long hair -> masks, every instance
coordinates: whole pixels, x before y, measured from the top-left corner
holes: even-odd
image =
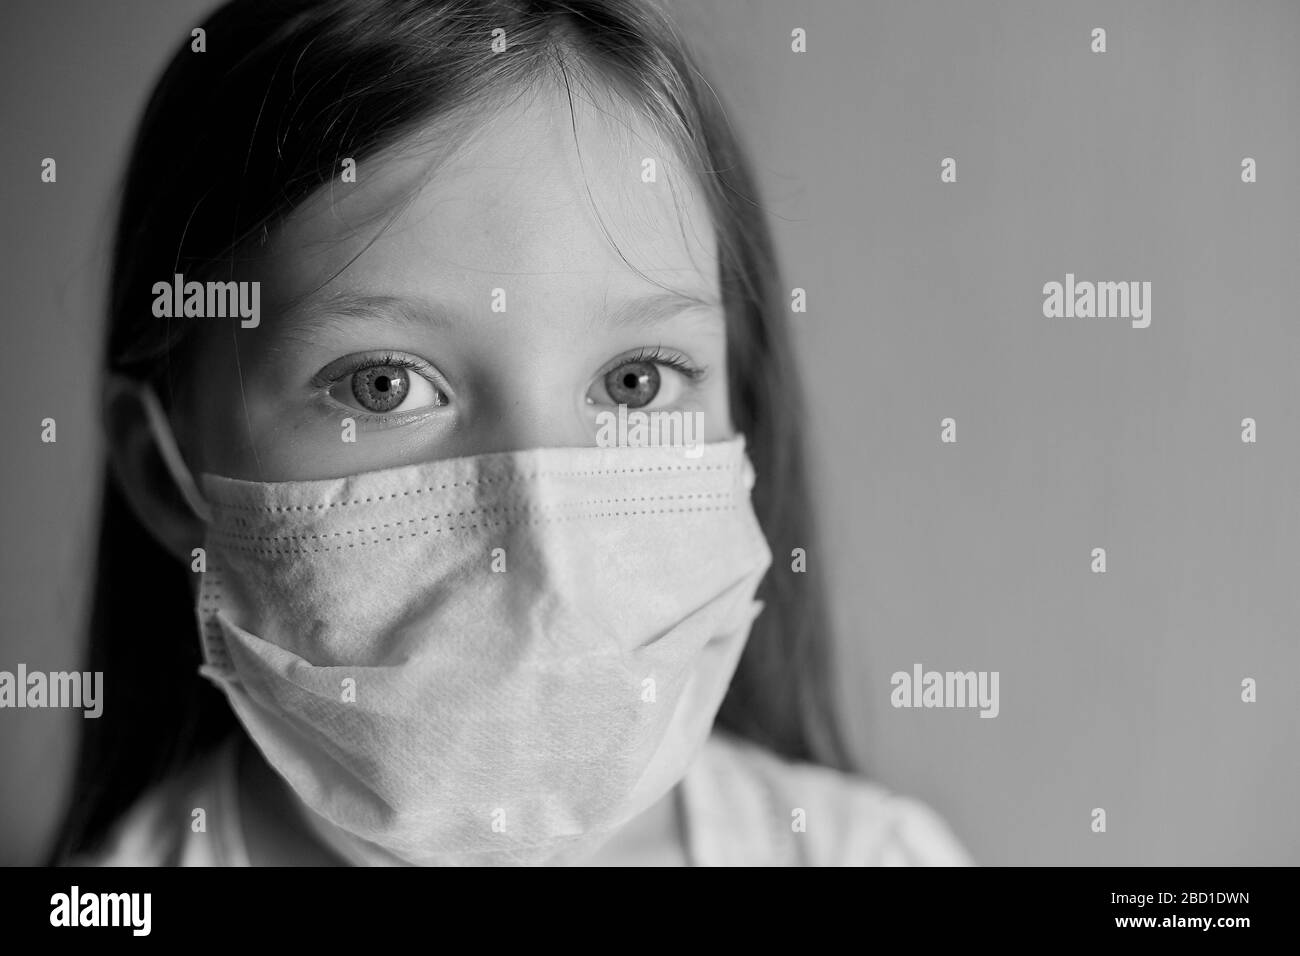
[[[665,133],[700,183],[714,221],[727,326],[730,403],[735,426],[745,435],[757,475],[753,505],[777,561],[758,589],[765,604],[719,713],[717,724],[788,757],[847,769],[848,761],[832,703],[829,620],[818,574],[790,572],[786,557],[793,548],[815,549],[815,531],[801,439],[803,412],[774,248],[750,167],[719,100],[666,15],[638,0],[230,0],[201,23],[206,51],[196,52],[188,35],[171,60],[145,108],[125,173],[112,258],[104,370],[152,383],[166,405],[192,360],[185,321],[159,323],[148,310],[153,282],[176,273],[232,277],[238,252],[263,239],[292,209],[338,174],[340,156],[362,160],[430,123],[491,99],[556,72],[607,82]],[[202,755],[238,726],[224,698],[197,673],[200,654],[186,568],[150,538],[107,472],[90,627],[89,668],[106,673],[104,715],[84,724],[72,794],[52,860],[94,850],[114,823],[148,787]],[[493,30],[503,30],[507,53],[491,53]]]

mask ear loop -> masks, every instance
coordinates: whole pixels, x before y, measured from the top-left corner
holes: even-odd
[[[199,490],[176,444],[169,421],[153,388],[146,383],[133,383],[138,396],[144,409],[158,450],[181,495],[195,515],[209,525],[212,521],[212,511]]]

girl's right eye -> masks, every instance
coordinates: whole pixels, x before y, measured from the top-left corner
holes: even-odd
[[[384,415],[411,412],[449,404],[449,398],[428,377],[432,367],[422,360],[406,356],[386,354],[377,356],[348,357],[322,371],[318,377],[326,387],[327,393],[336,401],[369,414]]]

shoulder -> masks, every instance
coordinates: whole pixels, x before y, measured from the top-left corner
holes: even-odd
[[[235,775],[237,748],[232,738],[183,773],[155,785],[145,792],[113,826],[99,850],[68,860],[70,866],[109,867],[215,866],[228,865],[231,852],[224,837],[234,812]],[[203,810],[203,829],[195,831],[195,810]]]
[[[756,744],[725,731],[715,730],[683,786],[689,814],[687,834],[698,859],[707,864],[850,866],[860,865],[965,866],[973,862],[945,822],[923,802],[893,793],[858,776],[817,765],[787,760]]]

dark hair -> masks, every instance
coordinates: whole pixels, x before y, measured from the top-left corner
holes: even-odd
[[[363,158],[463,105],[527,85],[549,69],[615,83],[625,100],[646,112],[669,136],[699,180],[716,225],[727,327],[731,409],[757,470],[755,509],[776,559],[757,596],[765,602],[719,715],[718,724],[788,757],[844,768],[849,765],[832,704],[829,621],[819,574],[790,572],[791,549],[816,547],[801,438],[803,413],[774,249],[749,165],[716,97],[666,16],[637,0],[231,0],[204,21],[206,52],[192,52],[188,35],[152,93],[135,138],[118,213],[109,300],[106,371],[152,382],[166,405],[185,364],[186,325],[154,320],[149,307],[152,283],[175,272],[212,275],[235,267],[237,251],[265,236],[283,216],[337,174],[340,157]],[[91,850],[146,788],[205,752],[237,727],[226,701],[198,672],[200,655],[186,569],[143,530],[111,476],[106,476],[89,649],[90,669],[106,673],[104,715],[84,726],[72,795],[53,859]],[[490,53],[492,30],[505,29],[507,53]]]

